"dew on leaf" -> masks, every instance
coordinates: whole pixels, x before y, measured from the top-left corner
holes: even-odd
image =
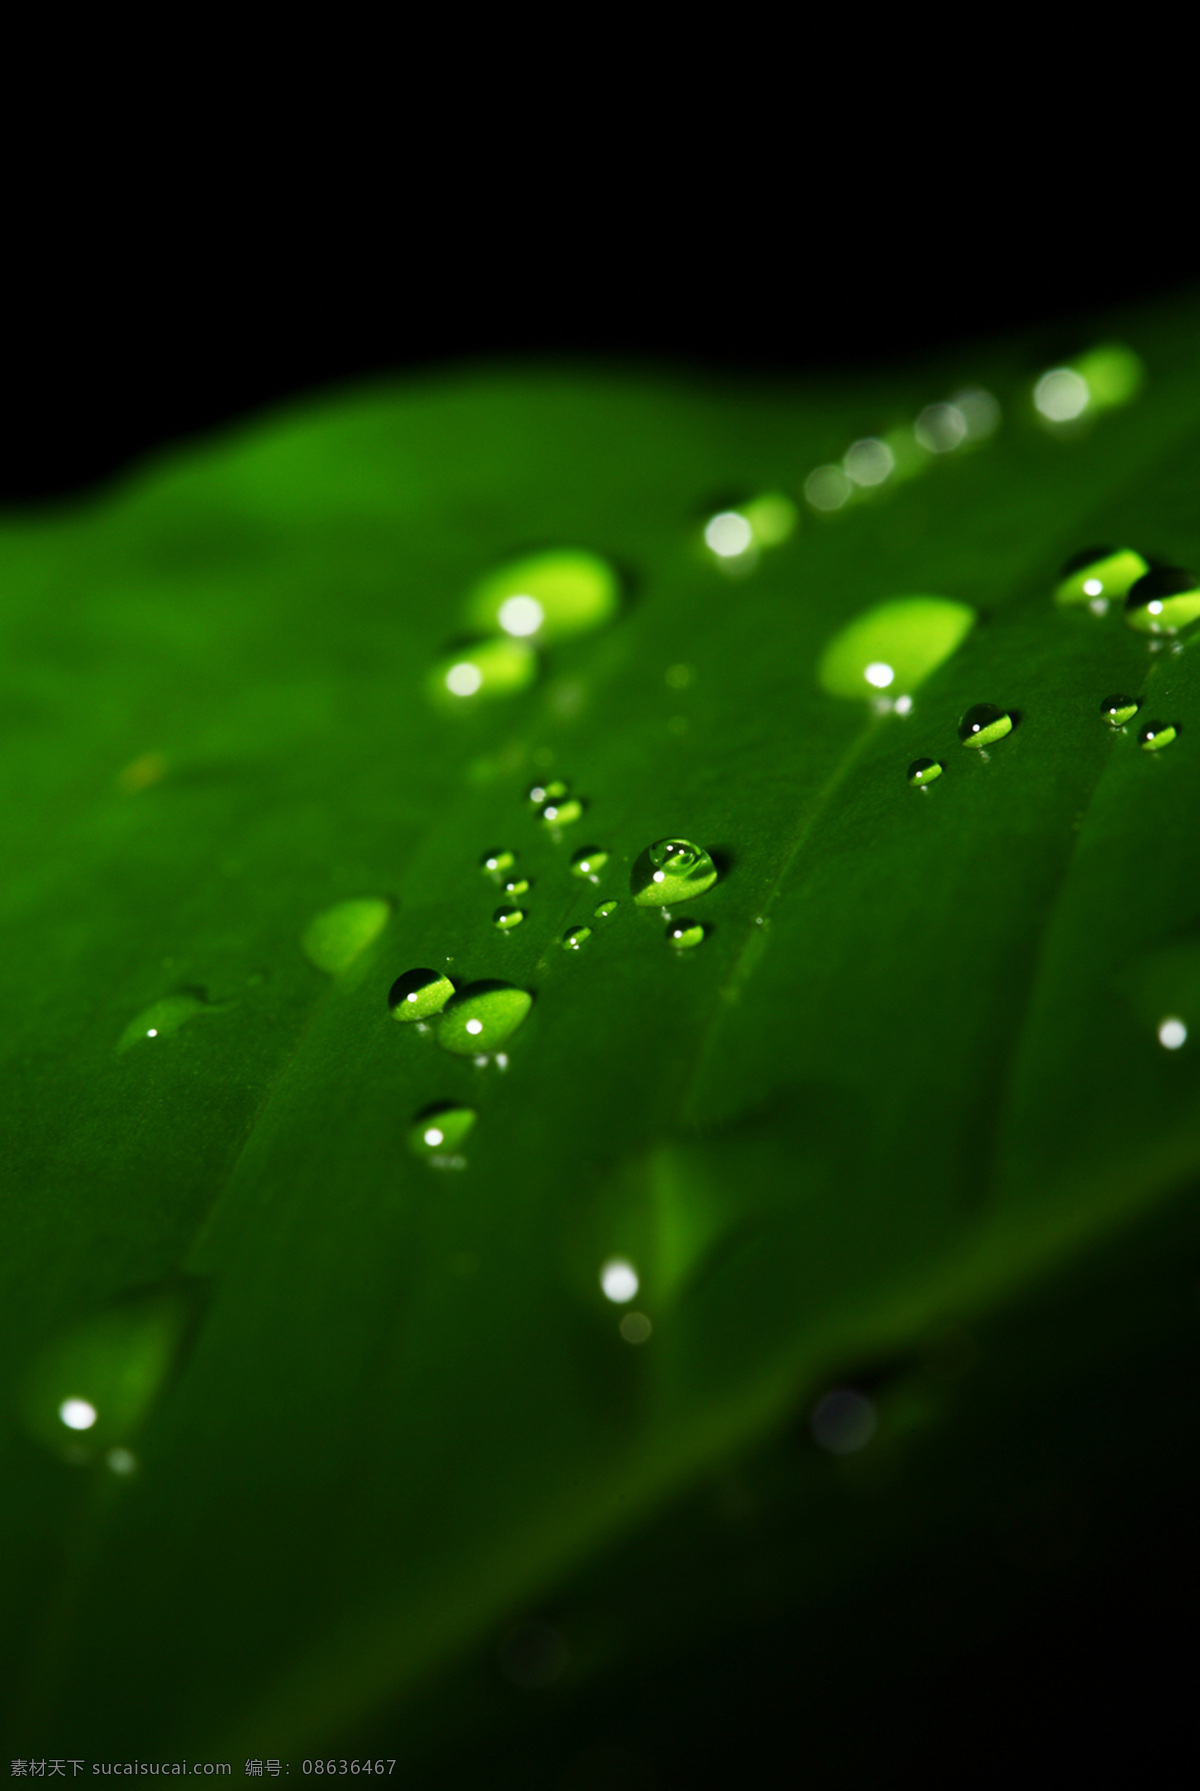
[[[581,925],[568,930],[563,936],[561,943],[565,950],[579,950],[587,941],[592,936],[591,929],[585,925]]]
[[[918,443],[929,452],[939,454],[951,452],[958,448],[967,437],[968,431],[966,417],[956,404],[944,402],[938,402],[924,407],[913,426],[913,434]]]
[[[826,464],[815,468],[807,477],[804,483],[804,495],[811,507],[821,513],[827,513],[837,510],[845,504],[854,491],[854,485],[840,465]]]
[[[1161,1021],[1157,1029],[1158,1040],[1165,1049],[1174,1050],[1180,1049],[1187,1040],[1188,1030],[1185,1022],[1177,1016],[1168,1016]]]
[[[648,1316],[640,1312],[632,1311],[622,1315],[618,1325],[619,1334],[624,1342],[634,1345],[640,1345],[648,1340],[652,1332],[652,1323]]]
[[[1147,752],[1157,752],[1167,747],[1177,739],[1179,730],[1178,725],[1159,721],[1152,721],[1140,728],[1137,736],[1139,745]]]
[[[1128,723],[1137,713],[1141,706],[1140,699],[1116,693],[1103,699],[1099,710],[1112,729],[1119,729]]]
[[[600,1285],[606,1298],[615,1303],[624,1304],[633,1299],[639,1290],[640,1282],[636,1269],[630,1261],[622,1257],[612,1257],[602,1263],[599,1272]]]
[[[480,862],[480,870],[493,881],[499,883],[513,870],[515,863],[515,854],[507,849],[497,849],[485,853]]]
[[[852,483],[860,487],[869,488],[882,484],[893,473],[895,466],[895,456],[886,442],[877,438],[863,438],[853,443],[844,456],[842,464],[845,473]]]
[[[1134,583],[1149,571],[1148,563],[1134,550],[1122,547],[1093,546],[1082,550],[1067,560],[1061,569],[1054,593],[1055,604],[1065,607],[1085,605],[1102,614],[1111,600],[1124,599]]]
[[[535,782],[526,792],[527,801],[539,808],[549,801],[557,801],[567,796],[569,791],[569,785],[560,779],[541,782]]]
[[[464,708],[483,700],[513,695],[526,688],[535,680],[538,670],[538,655],[527,642],[504,637],[478,642],[438,661],[429,674],[428,687],[432,697],[447,708]]]
[[[441,1012],[454,993],[454,985],[444,973],[428,968],[415,968],[398,977],[389,991],[388,1000],[389,1011],[395,1020],[403,1022],[421,1021]]]
[[[687,919],[678,919],[668,925],[666,937],[671,946],[678,950],[687,950],[700,944],[706,935],[703,925]]]
[[[486,981],[467,986],[454,996],[443,1009],[437,1032],[438,1043],[445,1049],[458,1055],[486,1055],[509,1038],[525,1019],[532,1005],[532,997],[527,991],[499,981]]]
[[[908,784],[915,787],[926,787],[942,775],[944,768],[941,762],[930,758],[918,758],[909,765],[907,775]]]
[[[713,554],[722,559],[739,557],[747,553],[754,545],[754,533],[751,523],[744,515],[736,511],[725,511],[713,515],[708,521],[704,529],[704,543]]]
[[[1060,424],[1076,420],[1086,411],[1091,400],[1091,393],[1087,379],[1073,367],[1051,368],[1041,376],[1034,386],[1033,399],[1036,410],[1043,419],[1052,424]]]
[[[911,596],[886,601],[850,620],[827,645],[819,661],[818,676],[824,689],[835,696],[871,700],[881,689],[909,694],[954,653],[975,623],[975,611],[964,603],[932,596]]]
[[[583,847],[574,853],[570,862],[571,874],[582,879],[595,880],[608,862],[609,855],[607,851],[598,847]]]
[[[210,1002],[201,990],[185,990],[164,997],[145,1008],[125,1027],[117,1043],[117,1051],[123,1053],[142,1041],[160,1041],[170,1036],[198,1015],[221,1012],[232,1004],[227,1002]]]
[[[989,438],[999,426],[1001,419],[1001,408],[995,396],[984,388],[968,388],[954,394],[949,402],[964,420],[968,442],[980,442]]]
[[[795,532],[799,521],[796,504],[782,492],[769,491],[761,494],[740,507],[741,513],[749,524],[756,545],[769,548],[783,543]]]
[[[958,727],[959,739],[964,745],[975,748],[985,747],[999,741],[1011,732],[1013,724],[1010,715],[994,704],[983,703],[972,706],[963,716]]]
[[[454,1155],[476,1123],[477,1111],[467,1106],[450,1103],[443,1103],[425,1109],[412,1123],[409,1129],[409,1144],[414,1153],[427,1160],[443,1161]]]
[[[1125,619],[1130,626],[1142,632],[1171,635],[1200,617],[1200,578],[1184,568],[1158,568],[1147,573],[1129,587],[1125,602]]]
[[[521,924],[526,917],[526,911],[516,906],[502,906],[495,910],[492,917],[493,925],[501,931],[509,931]]]
[[[538,816],[539,823],[548,829],[553,830],[574,823],[583,816],[584,804],[580,799],[569,797],[549,800],[542,807]]]
[[[657,841],[640,854],[631,871],[631,891],[637,905],[665,907],[674,902],[697,898],[717,881],[717,868],[706,849],[683,839],[672,838]]]
[[[391,914],[391,903],[380,899],[360,899],[342,902],[318,915],[306,929],[301,941],[304,952],[317,968],[335,974],[344,971],[372,944],[387,924]]]
[[[601,920],[610,919],[620,906],[616,899],[609,899],[600,903],[594,911],[594,918]]]
[[[582,550],[558,549],[514,559],[479,580],[468,595],[464,617],[471,627],[502,631],[513,638],[552,641],[587,632],[605,625],[617,612],[621,590],[615,569],[596,554]]]
[[[515,877],[505,881],[503,885],[504,893],[511,897],[517,897],[526,894],[530,888],[530,880],[523,877]]]

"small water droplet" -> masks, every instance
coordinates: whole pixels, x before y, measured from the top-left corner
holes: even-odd
[[[804,481],[804,495],[810,506],[819,512],[826,513],[834,511],[845,504],[854,491],[854,486],[841,466],[832,463],[815,467]]]
[[[539,666],[537,653],[526,641],[502,637],[475,643],[439,660],[430,671],[427,687],[431,696],[443,707],[464,708],[485,700],[513,695],[526,688],[536,680]]]
[[[976,622],[975,612],[967,604],[932,596],[914,596],[886,601],[848,622],[826,646],[818,667],[819,682],[831,695],[871,701],[880,690],[909,694],[956,650]]]
[[[754,547],[754,531],[748,519],[739,511],[722,511],[712,516],[704,527],[704,542],[713,554],[723,559],[738,557],[747,553]]]
[[[1101,614],[1110,601],[1125,598],[1132,585],[1149,571],[1148,563],[1134,549],[1094,546],[1083,549],[1063,563],[1054,593],[1055,604],[1065,607],[1086,605]]]
[[[631,887],[635,903],[639,905],[665,907],[672,902],[695,898],[709,889],[717,881],[717,869],[707,850],[684,839],[664,839],[656,842],[640,854],[631,872]]]
[[[117,1051],[123,1053],[143,1040],[158,1041],[171,1036],[189,1021],[199,1015],[220,1013],[234,1004],[227,1002],[210,1002],[202,989],[189,989],[161,998],[143,1010],[125,1027],[117,1043]]]
[[[926,787],[942,775],[945,766],[939,761],[928,758],[920,758],[911,762],[907,772],[907,780],[910,785],[916,787]]]
[[[1089,406],[1092,396],[1087,379],[1079,372],[1069,366],[1049,369],[1035,384],[1033,395],[1034,405],[1041,417],[1051,424],[1059,424],[1073,421],[1081,416]]]
[[[1149,752],[1156,752],[1172,744],[1176,739],[1180,730],[1178,725],[1159,721],[1153,721],[1144,725],[1138,732],[1138,742],[1142,749]]]
[[[652,1332],[652,1324],[648,1316],[640,1312],[632,1311],[622,1315],[618,1325],[619,1334],[624,1341],[633,1345],[640,1345],[648,1340]]]
[[[620,584],[614,569],[597,555],[583,550],[559,549],[513,559],[478,581],[467,597],[465,616],[470,626],[488,630],[500,630],[512,637],[551,641],[595,630],[609,621],[619,609]]]
[[[1131,586],[1125,599],[1125,619],[1132,628],[1152,634],[1172,634],[1200,618],[1200,581],[1195,574],[1182,568],[1160,568],[1147,573]]]
[[[526,894],[530,888],[530,880],[523,877],[515,877],[504,882],[503,886],[505,894],[514,897]]]
[[[526,791],[526,800],[540,809],[546,802],[560,800],[568,795],[569,785],[561,780],[537,781]]]
[[[848,478],[857,486],[867,488],[878,486],[887,480],[895,469],[895,456],[887,443],[879,438],[863,438],[852,444],[843,457],[842,466]]]
[[[301,941],[304,952],[317,968],[332,974],[343,972],[369,947],[385,928],[391,916],[391,903],[380,899],[361,899],[342,902],[318,915],[305,931]]]
[[[1112,728],[1119,729],[1129,722],[1137,713],[1141,706],[1140,699],[1119,694],[1114,694],[1104,698],[1099,708],[1102,715]]]
[[[526,1018],[532,1005],[532,997],[527,991],[499,981],[487,981],[469,985],[453,997],[443,1010],[437,1033],[438,1042],[444,1049],[459,1055],[487,1054],[506,1041]]]
[[[478,1117],[475,1109],[455,1103],[440,1103],[425,1109],[414,1119],[409,1129],[409,1145],[415,1154],[443,1168],[451,1158],[455,1167],[464,1167],[465,1161],[458,1153],[458,1149],[474,1126]]]
[[[610,919],[620,906],[616,899],[609,899],[600,903],[594,911],[594,918],[601,920]]]
[[[913,434],[920,446],[931,453],[942,454],[951,452],[958,448],[968,436],[967,418],[955,403],[937,402],[924,407],[913,425]]]
[[[563,936],[561,943],[564,949],[571,950],[579,950],[592,935],[590,927],[584,926],[578,926],[567,931]]]
[[[701,943],[705,936],[705,929],[703,925],[686,919],[679,919],[671,922],[667,929],[666,938],[674,948],[681,950],[690,949]]]
[[[540,824],[552,830],[571,824],[581,818],[584,811],[584,803],[577,798],[567,797],[563,799],[548,801],[542,808],[538,817]]]
[[[494,926],[500,930],[506,931],[511,930],[521,924],[526,917],[526,911],[518,907],[500,907],[495,910],[492,917]]]
[[[571,857],[570,866],[572,874],[579,878],[595,881],[608,862],[609,855],[607,851],[598,847],[585,847],[580,849]]]
[[[429,968],[415,968],[398,977],[389,991],[388,1006],[393,1018],[402,1022],[421,1022],[441,1012],[454,993],[454,986],[450,979],[442,973]]]
[[[994,704],[983,703],[972,706],[963,716],[958,727],[959,740],[965,745],[975,748],[985,747],[999,741],[1011,732],[1013,724],[1010,715]]]
[[[480,870],[493,881],[499,883],[512,871],[515,865],[515,853],[506,849],[497,849],[485,853],[480,861]]]
[[[1185,1022],[1177,1016],[1169,1016],[1161,1021],[1156,1032],[1160,1043],[1165,1049],[1174,1050],[1180,1049],[1187,1040],[1188,1030]]]

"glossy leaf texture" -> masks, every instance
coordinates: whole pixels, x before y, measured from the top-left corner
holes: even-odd
[[[775,1430],[844,1358],[911,1347],[934,1326],[1004,1307],[1090,1242],[1141,1222],[1200,1164],[1200,665],[1193,647],[1053,599],[1066,560],[1096,541],[1183,566],[1199,563],[1200,377],[1188,307],[1119,320],[1147,380],[1125,407],[1047,428],[1030,399],[1041,368],[1024,342],[835,389],[547,369],[463,374],[315,399],[154,463],[85,503],[4,524],[5,1121],[4,1286],[6,1600],[26,1615],[4,1674],[21,1725],[104,1758],[153,1749],[303,1753],[424,1695],[440,1671]],[[521,646],[521,678],[446,686],[453,667],[484,665],[469,595],[504,567],[559,550],[595,556],[620,582],[620,601],[593,631]],[[977,612],[900,708],[881,713],[879,669],[859,703],[823,690],[817,670],[840,628],[878,604],[919,594]],[[827,515],[802,504],[805,476],[971,380],[997,394],[1004,422],[990,438],[936,450]],[[668,915],[631,899],[633,867],[656,842],[693,842],[718,871]],[[802,526],[729,566],[704,544],[705,519],[792,492]],[[410,970],[459,992],[419,1024],[395,1025],[388,994]],[[989,702],[1016,724],[984,749],[962,750],[959,720]],[[129,1382],[116,1431],[88,1419],[89,1361],[103,1347],[94,1407]],[[111,1357],[160,1308],[172,1314],[126,1372]],[[1139,723],[1114,729],[1100,711],[1112,691],[1141,700]],[[1161,752],[1139,751],[1136,725],[1154,719],[1178,731]],[[521,925],[492,924],[504,879],[520,888]],[[606,1296],[601,1268],[632,1264],[636,1294]],[[907,781],[920,757],[944,766],[927,788]],[[439,1115],[471,1115],[418,1150]],[[472,1057],[472,999],[491,1028]]]

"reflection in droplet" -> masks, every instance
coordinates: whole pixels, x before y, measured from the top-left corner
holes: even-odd
[[[573,823],[582,817],[585,805],[578,799],[567,797],[561,800],[548,801],[542,808],[538,817],[539,822],[549,829],[555,829]]]
[[[521,924],[526,917],[526,912],[518,906],[498,907],[494,912],[492,918],[494,926],[500,931],[509,931]]]
[[[855,488],[842,467],[830,464],[817,467],[809,474],[804,483],[804,494],[811,507],[820,512],[831,512],[844,505]]]
[[[561,942],[564,949],[569,950],[579,950],[592,936],[590,927],[584,926],[578,926],[568,930],[563,936]]]
[[[944,767],[939,761],[929,758],[919,758],[911,763],[907,772],[907,780],[910,786],[919,787],[927,786],[942,775]]]
[[[840,1455],[856,1452],[870,1442],[876,1431],[878,1422],[876,1411],[871,1401],[851,1388],[841,1388],[826,1394],[816,1405],[811,1413],[810,1424],[815,1441],[829,1452]]]
[[[693,948],[701,943],[706,935],[703,925],[689,920],[681,919],[671,922],[667,929],[667,941],[677,950],[687,950]]]
[[[630,886],[637,905],[665,907],[674,902],[694,899],[709,889],[717,880],[717,869],[708,851],[684,839],[665,839],[656,842],[640,854],[632,869]]]
[[[444,1049],[459,1055],[475,1055],[492,1051],[512,1034],[526,1018],[532,1005],[532,997],[527,991],[499,982],[482,982],[468,986],[455,995],[442,1011],[437,1033],[438,1042]]]
[[[652,1325],[648,1316],[640,1312],[632,1311],[622,1315],[618,1326],[619,1334],[624,1341],[633,1345],[640,1345],[648,1340],[652,1332]]]
[[[611,918],[616,912],[619,906],[618,900],[609,899],[600,903],[594,911],[594,919],[603,920]]]
[[[895,458],[891,449],[885,441],[877,438],[864,438],[854,442],[843,457],[843,469],[848,478],[857,486],[868,488],[880,485],[890,476],[895,467]]]
[[[734,511],[726,511],[714,515],[705,526],[704,533],[705,543],[713,553],[722,558],[732,558],[746,553],[754,544],[754,533],[751,525],[744,515]]]
[[[1074,555],[1063,565],[1054,594],[1055,603],[1064,607],[1086,605],[1096,613],[1104,613],[1110,601],[1125,598],[1131,587],[1149,571],[1147,562],[1134,550],[1121,547],[1092,546],[1084,549]]]
[[[361,899],[342,902],[318,915],[307,928],[301,941],[304,952],[316,967],[331,974],[343,972],[369,947],[385,928],[391,916],[391,903],[380,899]]]
[[[822,687],[835,696],[870,700],[881,687],[907,695],[952,655],[975,624],[975,611],[961,602],[932,596],[912,596],[888,600],[853,618],[828,643],[819,661],[818,674]]]
[[[536,807],[540,807],[548,801],[556,801],[567,796],[570,785],[561,780],[551,780],[543,782],[539,781],[530,786],[526,792],[526,800]]]
[[[421,1021],[441,1012],[454,993],[454,986],[450,979],[442,973],[428,968],[415,968],[399,976],[392,985],[388,997],[388,1007],[393,1018],[402,1022]]]
[[[1194,622],[1200,615],[1200,581],[1194,573],[1183,568],[1171,567],[1149,571],[1130,586],[1125,602],[1125,619],[1130,626],[1142,632],[1157,634],[1172,634]]]
[[[504,893],[511,897],[517,897],[526,894],[530,888],[530,881],[523,877],[515,877],[506,880],[503,884]]]
[[[1174,742],[1178,736],[1178,725],[1159,721],[1152,721],[1143,726],[1138,733],[1138,742],[1142,749],[1149,752],[1156,752],[1165,748]]]
[[[538,661],[536,652],[526,641],[503,636],[479,642],[439,661],[430,674],[428,686],[431,695],[445,706],[457,707],[474,701],[513,695],[529,686],[537,677]]]
[[[588,847],[579,849],[571,858],[570,868],[573,875],[580,878],[595,881],[608,862],[609,855],[607,851],[598,847]]]
[[[1187,1040],[1188,1030],[1184,1021],[1175,1015],[1163,1019],[1159,1025],[1157,1034],[1160,1044],[1168,1050],[1178,1050]]]
[[[515,866],[515,856],[510,850],[498,849],[484,854],[480,862],[480,867],[484,874],[499,884]]]
[[[444,1103],[426,1109],[411,1123],[409,1130],[409,1146],[416,1154],[427,1160],[437,1159],[440,1167],[446,1158],[453,1156],[474,1126],[478,1116],[476,1110],[464,1105]],[[454,1166],[463,1166],[461,1160]]]
[[[143,1010],[128,1023],[117,1042],[117,1051],[123,1053],[142,1041],[164,1039],[171,1036],[189,1021],[200,1015],[220,1013],[233,1004],[228,1002],[210,1002],[201,990],[186,990],[162,998]]]
[[[968,431],[967,420],[956,404],[940,402],[925,406],[913,425],[914,436],[921,446],[931,452],[940,454],[953,451],[966,439]]]
[[[1137,713],[1141,705],[1139,699],[1119,694],[1113,694],[1103,699],[1100,708],[1102,715],[1112,728],[1118,729],[1127,724]]]
[[[602,1290],[606,1298],[615,1303],[627,1303],[635,1297],[640,1287],[639,1277],[632,1263],[621,1257],[608,1258],[601,1266],[599,1278]]]
[[[95,1407],[87,1401],[79,1398],[68,1398],[59,1405],[59,1416],[63,1424],[73,1430],[79,1431],[86,1430],[95,1425],[98,1415]]]
[[[1053,423],[1072,421],[1081,416],[1088,406],[1091,398],[1088,382],[1080,373],[1069,367],[1050,369],[1040,377],[1035,386],[1033,396],[1035,407],[1042,417]]]
[[[985,747],[997,742],[1011,732],[1013,724],[1010,715],[994,704],[982,703],[971,707],[961,718],[958,729],[959,738],[964,745],[975,748]]]
[[[587,632],[606,624],[616,613],[619,605],[619,581],[612,567],[597,555],[584,550],[562,549],[516,558],[483,578],[472,589],[466,603],[465,618],[470,626],[486,630],[503,629],[511,636],[552,641]]]

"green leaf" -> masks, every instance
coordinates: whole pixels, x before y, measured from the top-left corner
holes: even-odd
[[[1118,1228],[1142,1225],[1200,1161],[1196,953],[1200,952],[1200,680],[1192,647],[1055,600],[1064,561],[1094,540],[1182,566],[1199,560],[1200,386],[1189,305],[1111,324],[1137,357],[1078,361],[1060,410],[1100,368],[1103,397],[1079,417],[1038,419],[1034,364],[1022,343],[844,387],[789,390],[547,370],[460,376],[314,401],[148,467],[105,496],[53,515],[10,518],[0,539],[6,637],[6,992],[4,1281],[6,1598],[27,1617],[5,1666],[18,1716],[94,1755],[300,1753],[354,1733],[514,1621],[781,1427],[849,1361],[919,1347],[932,1328],[1004,1308]],[[906,617],[905,708],[847,700],[818,671],[858,618],[916,590],[956,606]],[[576,590],[542,640],[460,641],[461,626],[501,626],[513,568],[544,552],[611,571],[581,633]],[[654,848],[682,842],[702,856],[660,865],[702,916],[645,905]],[[859,451],[793,529],[784,495],[876,434],[888,452]],[[968,378],[999,396],[1002,428],[970,438],[979,392],[952,418],[935,404]],[[985,702],[1016,724],[966,752],[958,723]],[[96,1442],[64,1461],[54,1413],[68,1410]],[[1137,722],[1114,729],[1100,710],[1115,691],[1140,699]],[[513,882],[525,921],[494,925],[498,886]],[[736,490],[753,520],[705,536]],[[945,765],[937,782],[908,782],[919,757]],[[930,615],[954,622],[927,652]],[[391,1019],[412,992],[417,1024]]]

